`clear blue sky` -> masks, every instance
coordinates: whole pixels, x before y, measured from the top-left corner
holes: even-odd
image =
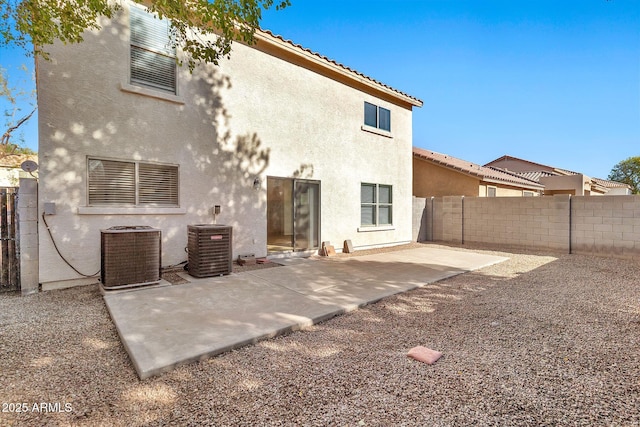
[[[422,100],[425,106],[413,110],[413,145],[482,164],[506,154],[605,178],[618,161],[640,153],[640,0],[410,0],[324,1],[292,0],[292,7],[265,15],[263,27]]]
[[[483,164],[506,154],[605,178],[615,163],[628,157],[640,155],[640,0],[341,0],[292,0],[292,6],[284,10],[264,14],[263,27],[424,101],[424,106],[413,111],[413,145]],[[26,60],[7,50],[0,52],[2,66],[11,70]],[[33,119],[25,135],[29,146],[36,148],[35,121]]]

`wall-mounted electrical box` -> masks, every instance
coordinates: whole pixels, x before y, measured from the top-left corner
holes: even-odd
[[[43,213],[46,215],[56,215],[56,203],[54,202],[45,202],[43,205]]]

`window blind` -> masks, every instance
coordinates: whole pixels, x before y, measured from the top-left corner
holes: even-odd
[[[88,202],[89,206],[106,205],[133,206],[179,206],[179,166],[149,163],[98,159],[89,158],[88,163]]]
[[[108,205],[135,204],[135,164],[126,162],[89,159],[89,179],[88,200],[90,205]]]
[[[131,83],[155,88],[176,94],[176,74],[175,51],[171,38],[170,22],[166,19],[158,19],[146,11],[135,7],[130,7],[130,40],[131,44],[130,55]]]
[[[139,204],[170,205],[174,206],[178,204],[178,168],[173,166],[158,165],[139,163]]]

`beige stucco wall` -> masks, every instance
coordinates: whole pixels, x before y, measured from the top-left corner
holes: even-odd
[[[523,196],[523,189],[501,183],[486,182],[464,173],[417,158],[413,156],[413,195],[416,197],[435,197],[459,195],[462,196],[483,197],[487,197],[487,186],[491,186],[496,187],[496,197],[519,197]],[[539,195],[536,190],[527,190],[534,192],[536,196]]]
[[[496,188],[496,197],[523,197],[523,191],[529,191],[533,193],[533,196],[538,196],[541,194],[536,190],[530,189],[526,189],[510,186],[499,183],[495,183],[481,182],[479,186],[479,192],[476,196],[483,197],[487,197],[487,187],[491,186]]]
[[[33,172],[33,176],[23,170],[19,167],[0,167],[0,187],[19,187],[19,182],[22,177],[26,179],[30,178],[37,177],[38,173],[37,171]]]
[[[244,45],[234,44],[231,60],[223,60],[219,66],[199,66],[192,75],[185,69],[179,71],[178,98],[170,101],[121,90],[128,80],[129,43],[127,10],[123,11],[117,24],[106,24],[100,33],[88,33],[83,44],[68,46],[56,45],[48,49],[53,61],[38,61],[40,157],[40,207],[45,202],[56,202],[57,214],[47,218],[60,249],[74,266],[88,275],[100,269],[100,230],[116,225],[149,225],[163,230],[163,266],[176,264],[186,259],[187,224],[212,222],[211,207],[221,205],[217,223],[234,225],[234,257],[243,252],[266,256],[266,176],[307,178],[321,181],[321,239],[342,247],[342,241],[349,238],[357,248],[411,241],[411,140],[411,109],[375,96]],[[86,208],[86,156],[179,164],[180,204],[179,209],[126,209]],[[360,182],[393,185],[393,228],[375,231],[360,231]],[[61,261],[40,224],[40,282],[55,287],[80,277]],[[362,130],[364,100],[391,109],[392,138]],[[259,191],[251,188],[256,177],[263,183]]]
[[[478,195],[478,188],[480,180],[471,176],[457,172],[445,167],[434,164],[430,162],[413,157],[413,195],[417,197],[434,197],[456,195],[474,196]]]
[[[590,178],[581,174],[574,174],[576,175],[540,177],[540,183],[545,186],[545,195],[564,194],[577,195],[575,196],[589,195],[584,192],[589,192],[590,188]]]
[[[625,187],[612,187],[614,188],[609,188],[606,194],[606,195],[610,196],[617,195],[630,195],[632,194],[630,189]]]

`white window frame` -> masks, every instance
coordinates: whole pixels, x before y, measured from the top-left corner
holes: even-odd
[[[133,4],[130,7],[129,23],[130,27],[129,58],[129,79],[127,84],[123,84],[121,88],[126,91],[140,93],[144,95],[155,92],[167,96],[169,101],[181,102],[170,98],[178,96],[176,50],[172,43],[170,34],[168,33],[170,26],[170,21],[165,18],[161,20],[154,14],[150,12],[144,7]],[[173,80],[171,83],[171,87],[159,85],[152,82],[145,82],[143,78],[135,78],[132,55],[134,50],[144,51],[152,55],[171,59],[173,62]],[[142,11],[148,15],[149,22],[158,27],[165,24],[167,28],[166,48],[162,49],[139,42],[136,42],[133,38],[133,14]],[[135,88],[141,88],[143,91],[135,90]]]
[[[497,197],[497,187],[495,186],[487,186],[486,193],[486,197]],[[493,190],[494,194],[492,195],[490,194],[490,190]]]
[[[393,186],[391,185],[362,182],[360,186],[360,208],[361,206],[360,213],[361,217],[360,222],[360,227],[364,229],[369,228],[393,227]],[[375,222],[372,224],[362,224],[362,208],[366,206],[374,208],[374,218]],[[374,187],[374,202],[363,202],[362,197],[362,186]],[[390,223],[380,224],[379,221],[379,207],[386,207],[390,208],[389,215],[391,219]],[[380,187],[385,187],[389,189],[390,197],[390,203],[381,203],[379,195]]]
[[[179,165],[164,163],[117,159],[87,156],[87,189],[86,199],[88,208],[126,208],[126,210],[144,208],[153,208],[168,209],[167,213],[172,213],[171,210],[180,207],[180,174]],[[134,194],[132,202],[120,202],[116,201],[103,203],[98,200],[92,200],[91,187],[94,184],[100,184],[93,181],[91,176],[92,162],[104,162],[121,163],[129,165],[133,165],[133,176],[123,178],[123,185],[126,185],[127,180],[132,183],[134,188],[128,187],[123,187],[122,190]],[[165,199],[169,202],[144,202],[144,191],[154,191],[154,185],[158,184],[158,180],[150,176],[148,182],[143,182],[140,171],[142,165],[143,169],[146,167],[158,167],[158,173],[169,170],[175,177],[169,177],[169,187],[158,189],[168,193],[168,196],[160,196]],[[113,188],[109,188],[110,182],[103,190],[103,192],[112,190],[117,191],[117,183]],[[91,213],[89,212],[79,212],[82,213]]]
[[[535,195],[536,194],[532,191],[528,190],[523,190],[523,197],[534,197]]]

